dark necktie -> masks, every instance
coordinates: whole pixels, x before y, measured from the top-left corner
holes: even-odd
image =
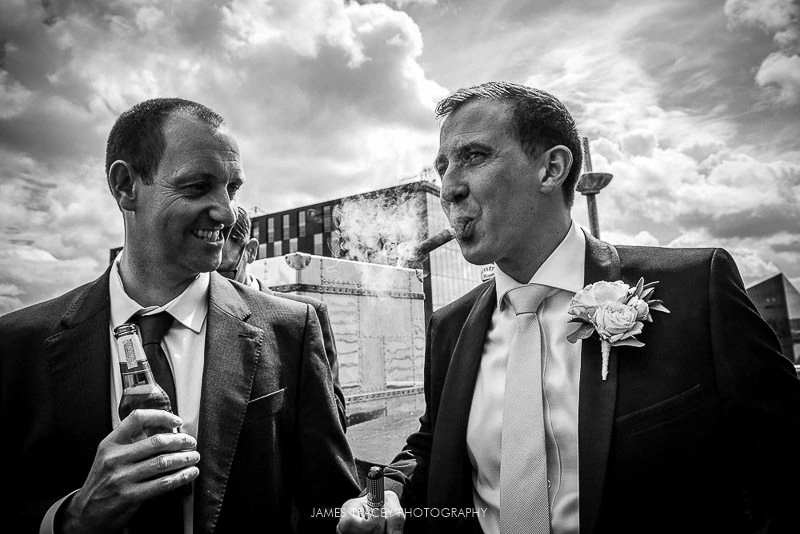
[[[191,486],[184,486],[180,488],[144,502],[133,518],[129,526],[129,534],[169,533],[179,534],[183,533],[183,496],[191,492]],[[152,315],[139,316],[135,318],[139,325],[144,350],[155,379],[170,398],[173,413],[178,414],[178,409],[174,377],[165,352],[161,346],[161,342],[175,319],[166,311]]]
[[[161,342],[175,319],[167,312],[161,312],[157,314],[139,316],[138,320],[145,353],[156,381],[164,390],[170,398],[173,413],[178,414],[178,409],[174,377],[167,357],[161,346]]]

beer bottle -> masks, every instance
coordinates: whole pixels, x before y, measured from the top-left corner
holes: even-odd
[[[114,335],[118,350],[118,360],[120,367],[123,389],[122,396],[118,410],[120,420],[124,420],[134,409],[160,409],[173,413],[171,401],[168,395],[155,379],[146,356],[137,325],[132,323],[126,323],[114,328]],[[193,484],[187,484],[169,492],[178,498],[182,498],[191,494],[193,490]],[[172,432],[177,433],[177,429],[173,427]]]
[[[127,323],[114,328],[114,335],[118,350],[118,358],[122,380],[123,392],[118,411],[120,420],[124,419],[135,409],[160,409],[173,412],[169,396],[157,382],[154,377],[145,353],[137,325],[131,323]]]

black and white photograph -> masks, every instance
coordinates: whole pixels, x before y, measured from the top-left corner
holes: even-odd
[[[0,6],[0,415],[4,486],[0,530],[11,533],[487,533],[800,533],[800,464],[794,451],[800,439],[800,8],[798,0],[532,0],[4,0]]]

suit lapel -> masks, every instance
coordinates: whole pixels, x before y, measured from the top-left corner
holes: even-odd
[[[471,482],[463,480],[465,469],[463,462],[466,457],[466,434],[470,409],[484,344],[484,340],[491,316],[495,306],[496,294],[495,284],[493,280],[479,296],[473,306],[462,328],[453,350],[441,396],[437,419],[437,430],[434,434],[431,463],[431,475],[429,479],[429,497],[442,496],[442,503],[430,503],[431,506],[443,505],[450,506],[462,501],[464,484],[471,488]]]
[[[250,315],[250,309],[229,281],[211,272],[204,366],[198,434],[198,451],[202,457],[199,465],[200,475],[195,483],[194,523],[196,533],[213,533],[220,512],[248,401],[263,345],[269,350],[278,351],[272,332],[266,332],[245,322]]]
[[[613,427],[617,390],[617,359],[612,348],[607,380],[601,381],[601,357],[600,342],[593,337],[582,341],[579,404],[579,428],[580,524],[582,532],[593,532],[595,527],[601,504]],[[585,274],[584,285],[603,280],[612,281],[621,279],[620,261],[615,248],[586,234]]]
[[[74,443],[81,456],[77,461],[92,462],[99,442],[112,430],[110,407],[110,324],[109,273],[108,269],[104,275],[84,288],[69,305],[61,320],[63,329],[46,339],[44,345],[48,359],[52,380],[53,404],[56,408],[57,423],[70,444]]]

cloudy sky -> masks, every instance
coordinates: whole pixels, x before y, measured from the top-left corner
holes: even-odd
[[[48,298],[100,275],[107,264],[109,248],[122,244],[122,220],[107,189],[103,172],[104,140],[117,114],[139,101],[156,96],[179,96],[204,102],[225,116],[239,141],[248,182],[242,194],[246,207],[272,211],[392,185],[431,164],[439,138],[432,111],[437,99],[460,87],[500,79],[528,84],[553,92],[567,103],[590,142],[595,170],[614,173],[613,181],[598,199],[603,236],[611,242],[671,246],[723,246],[732,252],[748,285],[781,271],[800,287],[800,50],[797,0],[616,0],[574,1],[394,0],[383,2],[328,0],[40,0],[2,0],[0,14],[0,314]],[[587,225],[585,201],[578,199],[573,216]]]

